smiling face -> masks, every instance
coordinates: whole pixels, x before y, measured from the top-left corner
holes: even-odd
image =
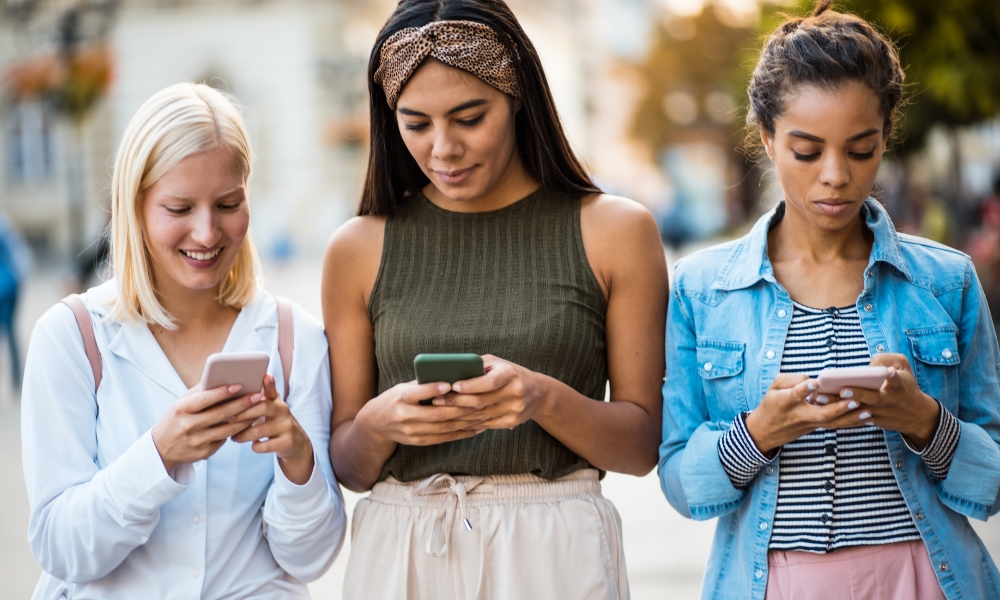
[[[226,147],[218,147],[186,157],[143,193],[142,206],[143,228],[157,292],[161,294],[173,294],[194,291],[210,291],[215,293],[232,266],[248,230],[250,217],[245,174],[239,163]]]
[[[505,180],[523,171],[516,147],[514,122],[518,102],[469,73],[453,68],[433,59],[428,59],[414,74],[403,89],[397,104],[396,117],[402,138],[409,151],[433,186],[428,192],[430,199],[469,204],[488,196]],[[436,191],[442,198],[432,197]]]
[[[768,155],[774,162],[786,203],[786,215],[797,222],[801,219],[810,226],[827,231],[837,231],[854,223],[865,200],[871,192],[886,144],[883,130],[884,122],[878,99],[874,93],[860,83],[851,82],[831,90],[811,85],[799,87],[784,98],[785,110],[774,122],[775,133],[772,137],[762,127],[761,136]]]

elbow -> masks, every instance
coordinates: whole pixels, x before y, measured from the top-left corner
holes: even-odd
[[[361,477],[357,473],[336,471],[335,469],[335,474],[338,482],[341,486],[350,491],[356,493],[364,493],[370,491],[376,481]]]

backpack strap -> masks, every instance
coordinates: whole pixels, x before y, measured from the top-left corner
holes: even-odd
[[[284,393],[283,400],[287,403],[290,386],[290,380],[294,343],[294,335],[292,315],[292,306],[289,300],[276,296],[278,317],[278,350],[284,378]]]
[[[78,295],[72,294],[60,300],[72,310],[84,343],[84,348],[92,370],[95,384],[95,394],[101,384],[102,376],[102,359],[97,344],[92,320],[86,307]]]

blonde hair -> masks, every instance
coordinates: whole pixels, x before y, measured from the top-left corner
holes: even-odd
[[[248,134],[237,101],[229,95],[202,84],[180,83],[166,88],[152,96],[138,109],[125,130],[115,161],[112,182],[111,215],[111,248],[113,269],[119,292],[112,304],[110,318],[132,324],[155,324],[171,329],[176,327],[171,316],[160,304],[155,291],[150,260],[141,219],[142,193],[186,157],[220,146],[227,147],[243,169],[246,180],[250,178],[252,157]],[[218,300],[222,306],[242,308],[256,297],[261,265],[249,231],[239,249],[234,263],[220,284]]]

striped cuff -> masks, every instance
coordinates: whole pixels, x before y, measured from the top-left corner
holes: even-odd
[[[942,480],[946,478],[958,444],[961,432],[960,421],[942,405],[939,404],[940,408],[937,428],[931,440],[921,452],[915,449],[906,436],[901,436],[909,449],[920,456],[930,471],[937,479]]]
[[[771,462],[774,457],[768,458],[759,451],[753,441],[746,427],[745,420],[746,412],[740,414],[734,419],[732,427],[720,437],[718,447],[719,457],[722,465],[734,487],[738,489],[745,488],[765,465]]]

